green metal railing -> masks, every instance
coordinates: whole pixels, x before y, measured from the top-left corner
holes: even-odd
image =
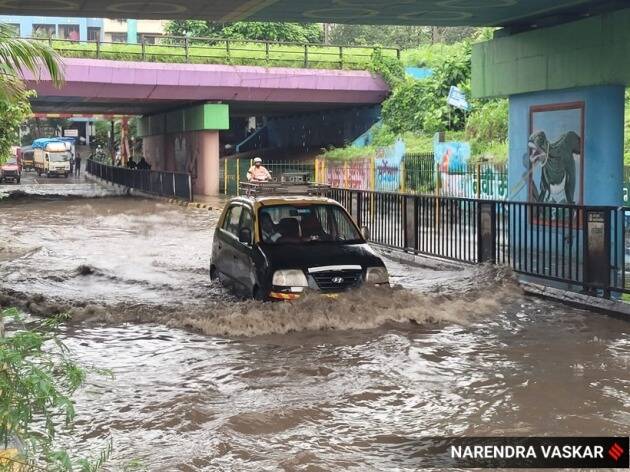
[[[319,44],[245,40],[217,38],[167,36],[150,36],[144,35],[139,43],[124,43],[99,41],[85,41],[51,38],[29,38],[33,41],[42,41],[47,43],[61,55],[67,57],[176,63],[251,65],[286,67],[347,69],[365,69],[370,63],[375,52],[380,51],[384,56],[401,58],[399,49],[370,46],[363,47]]]
[[[220,192],[227,195],[239,195],[239,183],[247,180],[247,173],[249,169],[253,164],[252,159],[234,158],[225,158],[220,161]],[[271,174],[274,181],[279,181],[284,176],[291,174],[306,174],[309,181],[315,181],[315,164],[311,161],[283,160],[276,160],[272,161],[265,161],[264,165]]]

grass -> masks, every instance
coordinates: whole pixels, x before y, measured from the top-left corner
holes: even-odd
[[[334,46],[309,45],[305,51],[305,45],[293,45],[277,43],[261,43],[231,40],[227,46],[226,41],[209,42],[202,44],[191,42],[187,52],[184,44],[169,44],[149,45],[114,43],[99,43],[89,42],[77,42],[61,40],[52,40],[52,46],[62,57],[91,58],[172,63],[251,65],[277,67],[297,67],[366,70],[371,62],[374,48],[350,47],[341,48]],[[383,54],[394,57],[397,51],[384,49]]]

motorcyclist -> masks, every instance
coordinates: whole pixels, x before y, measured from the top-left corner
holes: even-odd
[[[248,181],[253,182],[263,182],[270,181],[272,177],[270,173],[262,164],[262,159],[259,157],[255,157],[253,161],[254,165],[250,167],[247,173],[247,177]]]

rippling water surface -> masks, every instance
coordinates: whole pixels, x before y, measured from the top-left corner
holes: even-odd
[[[293,305],[249,303],[235,299],[207,279],[212,228],[218,215],[139,200],[107,199],[84,201],[16,202],[0,205],[0,273],[4,297],[19,301],[32,312],[62,309],[73,312],[76,320],[64,329],[63,339],[82,363],[112,370],[113,379],[90,373],[88,385],[77,394],[77,429],[60,440],[78,453],[96,452],[110,436],[115,446],[109,468],[118,471],[133,466],[142,470],[414,470],[415,439],[427,435],[607,435],[627,433],[630,422],[629,326],[627,322],[523,296],[507,274],[490,268],[412,267],[386,259],[394,280],[401,287],[391,291],[362,291],[340,302],[312,298]]]

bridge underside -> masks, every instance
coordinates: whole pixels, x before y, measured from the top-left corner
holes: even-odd
[[[65,83],[57,88],[44,76],[38,81],[27,72],[28,86],[38,93],[32,101],[34,111],[44,113],[86,113],[144,115],[167,111],[205,102],[228,103],[234,116],[273,115],[332,109],[358,105],[380,104],[389,92],[389,88],[381,78],[364,71],[351,71],[210,65],[143,63],[86,59],[64,59]]]
[[[7,14],[123,18],[173,18],[186,19],[195,18],[225,22],[231,22],[244,20],[376,24],[503,26],[529,27],[546,22],[564,22],[627,6],[627,2],[623,0],[565,0],[559,1],[539,0],[309,0],[182,0],[156,1],[110,0],[1,0],[0,5],[0,14]]]

